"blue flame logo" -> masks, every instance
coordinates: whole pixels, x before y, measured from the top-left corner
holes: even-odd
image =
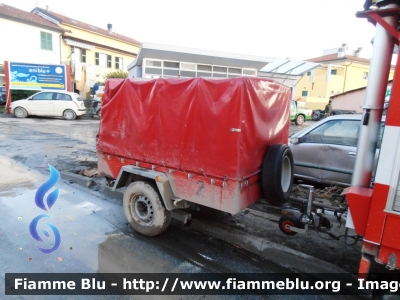
[[[58,197],[59,193],[59,188],[57,187],[50,193],[48,195],[46,199],[46,203],[48,208],[46,208],[44,200],[46,194],[50,189],[56,185],[60,178],[60,173],[54,167],[49,164],[50,176],[48,180],[39,187],[36,193],[35,198],[35,204],[41,209],[46,211],[50,209],[54,204]],[[44,254],[49,254],[53,252],[58,249],[61,243],[61,236],[59,231],[56,226],[50,223],[46,222],[45,224],[50,228],[53,233],[55,239],[53,247],[48,249],[37,246],[35,247]],[[37,232],[37,226],[39,221],[44,218],[51,218],[48,214],[41,214],[32,220],[29,226],[29,230],[31,235],[36,241],[40,242],[44,242]],[[42,232],[46,237],[50,236],[47,230],[43,229]]]

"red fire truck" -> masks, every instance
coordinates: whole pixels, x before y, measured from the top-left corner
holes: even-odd
[[[376,34],[374,38],[374,46],[363,113],[355,166],[351,186],[345,190],[350,212],[346,226],[355,229],[358,234],[363,237],[362,254],[359,270],[359,276],[367,276],[372,258],[392,269],[400,268],[400,188],[399,182],[400,157],[400,64],[398,59],[392,86],[392,92],[386,118],[386,122],[375,179],[371,186],[371,178],[374,156],[378,138],[380,125],[384,104],[385,94],[389,73],[394,44],[399,45],[399,27],[400,1],[376,1],[375,5],[369,7],[372,1],[366,1],[366,11],[357,13],[358,17],[366,18],[376,26]]]

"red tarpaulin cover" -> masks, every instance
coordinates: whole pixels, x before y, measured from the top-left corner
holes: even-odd
[[[173,169],[202,174],[206,176],[236,180],[240,180],[260,172],[263,157],[270,144],[287,144],[289,129],[289,115],[291,92],[289,87],[268,79],[254,77],[239,77],[231,79],[190,78],[128,79],[111,79],[107,81],[102,106],[102,113],[97,146],[99,151],[105,153],[162,166]],[[105,174],[114,177],[119,174]]]

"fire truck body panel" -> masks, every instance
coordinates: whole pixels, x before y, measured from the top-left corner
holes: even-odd
[[[398,57],[392,88],[392,92],[386,118],[386,123],[373,188],[368,188],[371,177],[370,166],[362,166],[364,160],[360,159],[354,170],[352,186],[345,190],[346,197],[356,233],[364,237],[363,241],[362,254],[359,271],[361,278],[368,272],[372,256],[378,262],[384,264],[390,269],[400,268],[400,188],[399,184],[400,174],[400,61]],[[386,70],[390,60],[393,42],[398,45],[400,35],[397,29],[400,11],[400,1],[376,1],[379,9],[358,13],[362,17],[367,17],[369,21],[378,25],[374,43],[374,52],[371,64],[371,74],[375,80],[370,77],[367,89],[366,103],[364,107],[363,120],[364,134],[375,124],[382,113],[384,96],[383,90],[387,83]],[[362,151],[361,155],[366,158],[376,149],[376,141],[363,135],[362,130],[359,140],[359,147]]]

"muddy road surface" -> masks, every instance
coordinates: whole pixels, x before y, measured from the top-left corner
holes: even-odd
[[[53,253],[44,256],[35,246],[50,247],[55,243],[50,232],[50,237],[42,236],[44,243],[39,243],[32,238],[28,229],[32,219],[44,212],[35,203],[35,194],[40,185],[49,178],[49,163],[60,171],[70,171],[96,166],[96,156],[95,141],[100,121],[85,117],[74,121],[67,121],[60,119],[35,118],[19,119],[2,115],[0,119],[0,210],[2,214],[2,225],[0,229],[0,293],[4,295],[5,286],[4,281],[5,273],[34,273],[57,272],[63,273],[128,272],[181,273],[206,272],[257,273],[287,273],[291,271],[249,252],[222,241],[182,229],[178,226],[172,226],[162,235],[152,238],[147,238],[133,232],[126,222],[121,203],[96,192],[61,178],[58,184],[60,193],[57,200],[47,213],[51,216],[51,221],[59,230],[62,238],[59,248]],[[17,299],[64,299],[69,297],[61,296],[21,296]],[[85,296],[84,299],[134,299],[129,296]],[[217,299],[222,297],[208,296],[193,298],[210,299]],[[135,299],[146,298],[135,295]],[[178,299],[182,297],[169,297],[169,299]]]
[[[240,273],[253,272],[290,272],[292,271],[226,242],[208,237],[172,224],[164,234],[154,238],[147,238],[134,233],[126,223],[121,202],[106,196],[95,190],[88,189],[61,178],[59,198],[54,206],[52,215],[63,236],[62,244],[54,255],[42,255],[35,247],[37,242],[32,239],[28,230],[29,222],[41,211],[35,206],[34,197],[37,189],[49,176],[49,163],[58,170],[77,173],[81,170],[97,167],[96,136],[99,126],[99,120],[85,116],[72,121],[67,121],[62,119],[29,117],[25,119],[18,119],[9,115],[0,115],[0,210],[3,214],[0,236],[0,288],[4,292],[4,272],[156,272],[160,273],[173,272],[236,272]],[[227,225],[256,237],[260,237],[273,242],[333,263],[344,270],[356,272],[359,263],[360,245],[350,249],[341,242],[321,239],[316,233],[306,236],[289,237],[281,233],[276,223],[259,215],[253,211],[244,211],[235,216],[222,213],[210,217],[207,212],[198,216]],[[291,134],[306,127],[291,125]],[[126,299],[117,295],[114,299]],[[108,296],[103,299],[112,299]]]

